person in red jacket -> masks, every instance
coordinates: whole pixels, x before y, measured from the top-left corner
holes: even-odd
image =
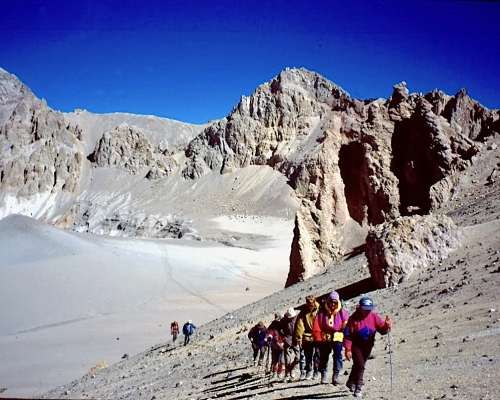
[[[376,332],[383,334],[388,333],[392,327],[392,321],[387,315],[384,321],[374,310],[374,304],[372,299],[368,297],[362,297],[356,310],[348,321],[344,333],[345,359],[354,361],[349,378],[346,385],[351,392],[353,392],[355,397],[362,397],[363,377],[366,363],[374,345]]]
[[[177,321],[173,321],[172,323],[171,321],[171,333],[174,344],[178,336],[179,332],[179,328],[178,323]]]
[[[323,308],[316,316],[312,331],[313,338],[319,349],[320,356],[318,369],[321,374],[321,383],[324,384],[328,383],[327,374],[327,367],[330,355],[333,350],[333,367],[332,384],[338,385],[340,372],[343,367],[342,353],[343,345],[343,332],[349,317],[349,313],[342,306],[338,293],[334,291],[327,296]]]

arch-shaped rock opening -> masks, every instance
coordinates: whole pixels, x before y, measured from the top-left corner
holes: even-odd
[[[424,122],[417,118],[412,118],[396,123],[392,139],[392,150],[393,158],[391,164],[391,170],[399,180],[400,214],[404,216],[415,215],[427,215],[431,208],[431,199],[430,192],[431,186],[441,179],[443,175],[439,168],[439,161],[436,146],[432,139],[432,133],[429,128]]]

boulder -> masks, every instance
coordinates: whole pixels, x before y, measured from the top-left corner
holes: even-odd
[[[384,288],[394,286],[409,278],[415,271],[422,270],[448,257],[449,253],[458,248],[461,240],[461,234],[451,219],[444,215],[431,215],[422,216],[417,215],[413,216],[400,217],[371,228],[367,237],[365,251],[371,276],[378,288]]]

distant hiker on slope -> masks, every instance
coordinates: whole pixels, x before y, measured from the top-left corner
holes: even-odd
[[[348,380],[346,385],[355,397],[362,397],[363,377],[365,368],[365,364],[369,357],[374,345],[376,332],[383,334],[388,333],[392,327],[392,321],[387,315],[384,321],[374,310],[374,304],[371,298],[367,297],[362,297],[356,310],[349,319],[345,331],[344,343],[345,347],[345,356],[347,360],[353,360],[353,366]]]
[[[284,366],[284,357],[283,353],[284,349],[284,339],[280,332],[280,325],[281,317],[279,314],[275,314],[275,318],[269,326],[267,330],[267,339],[269,347],[271,351],[271,369],[272,373],[271,378],[276,378],[281,379]]]
[[[280,332],[284,339],[284,350],[285,372],[285,380],[287,377],[291,380],[295,379],[295,374],[294,372],[298,363],[299,356],[297,346],[294,342],[294,338],[295,324],[297,314],[294,308],[290,307],[287,311],[283,317],[280,322]]]
[[[342,355],[343,345],[343,332],[349,317],[349,313],[342,306],[338,293],[334,290],[328,296],[321,311],[317,315],[315,319],[312,333],[315,341],[320,349],[320,355],[319,370],[321,374],[321,383],[324,384],[328,383],[327,374],[327,368],[330,354],[333,349],[333,367],[332,384],[339,385],[339,378],[343,365]]]
[[[263,362],[266,353],[267,345],[267,330],[264,323],[261,321],[251,328],[248,334],[252,347],[253,351],[253,360],[254,366],[261,366]],[[259,357],[257,362],[257,356]]]
[[[178,336],[179,332],[179,326],[177,321],[173,321],[170,326],[173,343],[175,343],[176,340]]]
[[[315,297],[312,295],[306,296],[306,304],[297,317],[294,334],[294,339],[300,350],[300,361],[299,365],[301,374],[299,379],[304,380],[310,380],[313,376],[313,360],[314,356],[317,351],[317,347],[313,339],[312,331],[314,323],[319,307]],[[314,363],[314,372],[316,376],[318,373],[318,367],[317,363]]]
[[[183,325],[184,345],[185,346],[190,342],[190,338],[191,336],[197,328],[196,327],[192,322],[193,321],[189,320]]]

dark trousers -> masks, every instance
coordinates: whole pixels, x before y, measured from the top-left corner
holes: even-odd
[[[312,341],[303,341],[301,350],[300,359],[300,371],[304,371],[308,372],[312,370],[317,371],[319,363],[319,350],[316,343]]]
[[[343,344],[342,342],[321,342],[319,345],[320,355],[319,366],[318,368],[320,372],[326,372],[330,354],[333,349],[333,368],[335,374],[341,371],[343,367],[343,360],[342,356]]]
[[[172,335],[173,342],[175,342],[177,338],[178,334],[177,332],[173,332]]]
[[[363,378],[365,367],[366,362],[369,357],[373,347],[373,343],[363,343],[359,344],[353,342],[352,347],[352,356],[353,364],[349,378],[348,383],[354,384],[361,387],[364,383]]]
[[[185,346],[189,343],[190,339],[190,336],[192,335],[184,335],[184,346]]]
[[[258,360],[259,365],[261,365],[263,360],[266,353],[266,346],[263,346],[259,347],[258,345],[252,344],[253,352],[253,359],[254,363],[257,359],[257,356],[259,356],[259,362]]]

